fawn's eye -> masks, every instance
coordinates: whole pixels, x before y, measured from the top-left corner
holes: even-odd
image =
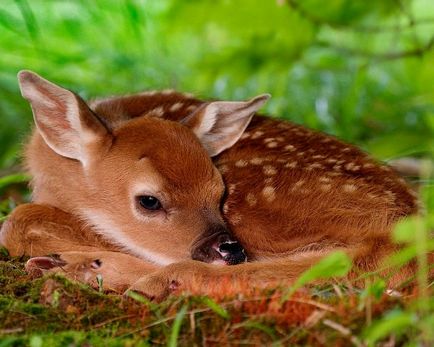
[[[163,207],[162,206],[159,200],[156,198],[152,196],[146,195],[142,196],[138,196],[137,199],[141,207],[142,207],[145,209],[152,211],[156,211],[161,209]]]

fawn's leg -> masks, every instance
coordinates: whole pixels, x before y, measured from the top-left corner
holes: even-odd
[[[70,278],[97,287],[96,275],[100,274],[103,278],[104,288],[119,291],[128,287],[145,274],[155,270],[155,266],[133,256],[117,252],[115,248],[90,231],[85,225],[72,215],[54,207],[35,204],[24,204],[15,209],[1,228],[0,235],[0,243],[6,247],[12,256],[28,255],[33,257],[26,263],[26,268],[31,275],[37,276],[47,272],[59,272]],[[60,256],[45,256],[54,253]]]
[[[68,251],[87,251],[107,249],[110,250],[117,250],[97,235],[89,231],[82,222],[72,215],[57,208],[45,205],[33,204],[24,204],[17,207],[8,218],[0,230],[0,244],[6,247],[12,256],[19,256],[24,255],[35,256]]]
[[[99,275],[102,280],[102,284],[104,290],[109,290],[121,293],[146,274],[153,272],[157,269],[156,265],[148,263],[138,258],[123,253],[107,251],[75,251],[71,252],[64,252],[56,256],[33,257],[26,264],[26,270],[31,276],[38,277],[46,273],[60,273],[73,280],[88,284],[95,288],[100,288],[101,282],[98,283],[97,276]]]
[[[333,251],[341,250],[347,253],[353,260],[356,270],[369,271],[378,270],[381,266],[381,261],[392,252],[392,248],[386,249],[383,253],[379,251],[373,252],[372,247],[375,247],[375,243],[371,244],[366,243],[349,247],[333,247],[326,250],[308,251],[296,253],[290,256],[264,261],[260,261],[230,266],[222,266],[203,263],[194,260],[171,264],[143,277],[133,284],[130,289],[139,291],[151,298],[161,298],[168,294],[171,284],[175,283],[183,289],[191,290],[202,293],[208,293],[213,291],[213,286],[217,286],[221,283],[229,284],[233,290],[237,288],[260,288],[274,286],[278,284],[289,284],[293,282],[304,272]],[[389,276],[389,287],[393,288],[404,280],[410,278],[415,272],[411,265],[402,269],[395,274],[382,270],[382,274]],[[357,272],[350,272],[349,279],[357,277]],[[364,285],[360,282],[355,284]]]

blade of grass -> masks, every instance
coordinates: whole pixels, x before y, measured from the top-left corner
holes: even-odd
[[[229,319],[230,317],[229,313],[222,307],[215,302],[215,301],[208,297],[204,297],[202,300],[203,303],[207,306],[213,311],[220,316],[225,319]]]
[[[342,277],[348,274],[352,264],[350,258],[342,251],[338,251],[331,254],[324,258],[316,264],[302,274],[296,281],[289,289],[287,293],[282,297],[281,302],[286,301],[296,290],[305,285],[316,280],[321,279],[326,279],[334,277]]]
[[[3,177],[0,178],[0,190],[12,184],[23,183],[27,182],[30,180],[30,176],[26,174],[22,173],[17,173],[19,174],[14,174]]]
[[[188,305],[186,303],[180,310],[177,314],[173,324],[169,340],[168,347],[175,347],[177,346],[177,342],[181,327],[185,314],[186,314]]]

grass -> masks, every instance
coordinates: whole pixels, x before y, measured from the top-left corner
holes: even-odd
[[[187,346],[210,344],[286,345],[290,344],[313,345],[372,345],[378,341],[393,341],[397,344],[428,341],[433,338],[427,319],[434,319],[432,312],[422,315],[414,307],[418,297],[416,290],[401,291],[402,297],[385,295],[380,281],[373,282],[364,291],[353,288],[350,283],[344,284],[333,281],[331,285],[313,286],[297,291],[286,300],[281,300],[288,288],[280,287],[272,290],[251,292],[247,295],[224,293],[215,298],[191,295],[174,296],[158,304],[149,302],[138,294],[122,297],[96,291],[56,275],[32,280],[27,277],[23,269],[23,259],[11,259],[2,250],[0,279],[3,290],[0,299],[0,322],[1,346],[39,345],[46,346],[63,346],[67,344],[119,346],[166,344],[170,346],[183,345]]]

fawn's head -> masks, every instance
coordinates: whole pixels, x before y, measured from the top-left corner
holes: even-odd
[[[164,264],[190,258],[207,262],[238,263],[246,259],[241,247],[224,224],[220,210],[224,187],[220,174],[209,158],[234,145],[249,123],[254,113],[268,98],[267,94],[245,102],[227,102],[221,101],[205,103],[179,123],[154,117],[137,117],[114,127],[102,117],[91,110],[79,96],[50,82],[31,72],[23,71],[18,75],[23,96],[31,103],[37,130],[47,146],[60,158],[74,164],[74,173],[60,172],[61,175],[76,174],[80,183],[73,193],[69,187],[64,187],[65,199],[74,198],[68,194],[83,196],[72,211],[83,218],[98,232],[129,252],[157,263]]]

